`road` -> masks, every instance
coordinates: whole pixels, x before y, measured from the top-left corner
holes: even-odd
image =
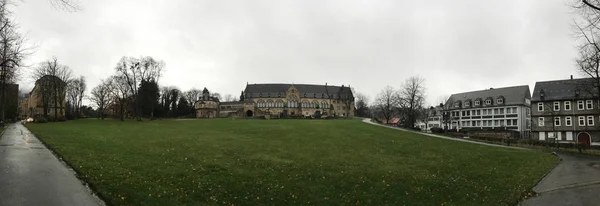
[[[560,164],[556,167],[533,188],[537,195],[524,201],[521,205],[525,206],[534,205],[575,205],[579,206],[592,205],[600,205],[600,157],[596,156],[560,153],[558,155],[562,160]]]
[[[92,194],[91,190],[84,185],[67,166],[60,161],[32,134],[22,125],[22,124],[18,123],[9,125],[0,139],[0,206],[8,205],[13,206],[43,205],[48,206],[71,205],[88,206],[105,205],[102,201]]]

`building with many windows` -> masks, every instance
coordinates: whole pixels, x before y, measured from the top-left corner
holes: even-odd
[[[599,83],[590,78],[576,79],[572,79],[552,81],[536,82],[532,99],[532,138],[538,140],[546,140],[562,142],[575,142],[590,145],[600,145],[600,126],[597,121],[600,121],[600,106],[598,102],[597,91],[595,85]]]
[[[355,112],[354,101],[354,97],[350,87],[342,86],[297,84],[296,84],[248,84],[243,93],[243,99],[238,102],[220,102],[218,99],[211,97],[206,87],[201,98],[195,102],[196,116],[198,118],[233,117],[251,117],[258,116],[272,118],[299,117],[301,116],[315,118],[332,117],[354,117]]]
[[[350,87],[343,86],[298,84],[248,84],[244,91],[245,97],[244,111],[246,116],[266,115],[285,116],[295,116],[316,117],[325,116],[354,117],[355,110],[354,103],[354,97]]]
[[[519,131],[522,137],[530,130],[530,114],[531,94],[529,90],[529,86],[519,86],[500,88],[492,88],[484,90],[461,93],[451,95],[446,104],[446,112],[450,112],[450,129],[464,129],[466,128],[478,130],[506,130]]]

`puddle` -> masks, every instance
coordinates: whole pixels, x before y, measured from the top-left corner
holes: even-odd
[[[598,163],[591,163],[587,165],[597,169],[600,169],[600,164]]]

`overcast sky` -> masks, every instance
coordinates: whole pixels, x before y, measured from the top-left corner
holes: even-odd
[[[574,66],[576,55],[571,23],[574,16],[566,5],[568,0],[515,0],[493,1],[471,0],[431,0],[427,1],[403,0],[269,0],[248,1],[244,0],[105,0],[101,1],[81,0],[84,10],[72,13],[57,10],[46,1],[28,0],[15,7],[15,17],[31,43],[37,45],[37,51],[26,62],[32,65],[55,56],[64,64],[72,68],[75,74],[87,77],[89,90],[102,79],[114,73],[114,66],[122,56],[150,56],[166,61],[166,70],[159,84],[176,86],[183,90],[206,87],[215,92],[238,95],[247,83],[293,83],[349,85],[373,99],[386,84],[398,89],[407,77],[418,75],[426,79],[428,104],[437,104],[440,96],[493,87],[529,85],[532,91],[535,81],[568,78],[570,74],[578,75]],[[21,88],[31,90],[34,82],[26,75],[20,80]]]

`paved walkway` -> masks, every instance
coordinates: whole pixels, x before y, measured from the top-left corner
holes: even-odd
[[[41,205],[50,206],[67,205],[90,206],[103,205],[102,201],[93,195],[89,189],[83,185],[81,181],[76,178],[74,172],[69,169],[62,163],[32,134],[22,125],[22,124],[18,123],[9,125],[5,130],[4,134],[0,138],[0,206],[9,205],[13,206],[28,205]]]
[[[558,155],[562,160],[560,164],[556,167],[533,188],[537,195],[524,201],[521,205],[527,206],[532,205],[600,205],[600,157],[587,155],[569,154],[559,153]]]
[[[496,144],[487,143],[483,142],[472,141],[463,139],[447,137],[448,136],[435,135],[435,134],[419,132],[410,130],[408,130],[396,127],[389,126],[371,122],[371,119],[365,118],[363,120],[364,124],[365,123],[388,128],[408,132],[415,133],[428,136],[445,139],[450,140],[463,142],[477,144],[485,145],[490,146],[507,148],[516,149],[526,150],[530,150],[530,149],[518,147],[508,146]]]

